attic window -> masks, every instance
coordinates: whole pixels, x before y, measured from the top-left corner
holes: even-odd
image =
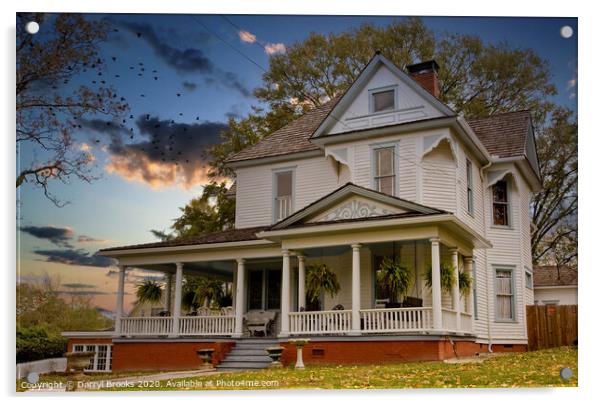
[[[372,111],[373,113],[396,109],[395,108],[395,89],[387,89],[387,90],[371,92],[371,98]]]

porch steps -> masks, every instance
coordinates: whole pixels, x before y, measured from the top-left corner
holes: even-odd
[[[216,368],[220,371],[250,370],[257,369],[265,369],[272,362],[265,349],[279,344],[276,339],[242,339],[237,341],[235,347],[230,351],[226,357]]]

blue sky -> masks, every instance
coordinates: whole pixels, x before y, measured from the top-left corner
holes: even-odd
[[[25,280],[34,279],[45,273],[58,276],[66,291],[85,290],[93,293],[97,304],[112,309],[114,305],[115,278],[105,263],[95,262],[89,255],[102,247],[154,241],[149,229],[167,229],[179,212],[178,208],[200,193],[205,178],[199,148],[215,140],[218,132],[231,116],[244,116],[257,101],[251,95],[252,89],[261,85],[262,70],[235,51],[234,47],[261,66],[267,69],[270,55],[258,45],[242,41],[236,28],[218,15],[105,15],[91,14],[88,18],[109,20],[119,28],[101,48],[101,57],[108,61],[105,76],[130,105],[132,118],[126,121],[125,132],[133,128],[124,145],[115,146],[105,135],[95,132],[91,122],[77,136],[78,142],[91,149],[100,179],[90,184],[74,180],[70,185],[52,184],[52,192],[70,203],[61,208],[55,206],[38,190],[26,184],[20,188],[19,275]],[[478,35],[488,43],[508,42],[512,46],[531,48],[548,61],[559,93],[551,99],[576,111],[577,20],[573,18],[510,18],[424,17],[424,23],[437,33],[447,32]],[[277,16],[236,16],[227,17],[235,24],[254,35],[260,44],[269,44],[278,52],[295,41],[301,41],[311,33],[341,32],[368,22],[384,26],[401,17]],[[174,144],[174,152],[191,158],[178,169],[142,148],[154,130],[150,123],[166,128],[171,120],[187,128],[191,135]],[[567,40],[560,35],[560,28],[567,25],[573,27],[574,35]],[[76,80],[91,85],[92,80],[100,80],[92,71]],[[20,153],[24,162],[30,162],[32,151],[25,148]],[[39,35],[43,35],[46,27],[42,25]],[[137,279],[133,276],[129,292]]]

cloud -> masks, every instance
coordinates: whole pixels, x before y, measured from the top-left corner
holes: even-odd
[[[206,154],[208,148],[220,141],[220,133],[228,127],[225,123],[204,121],[192,124],[174,122],[170,120],[142,115],[135,122],[140,133],[145,139],[139,142],[125,143],[124,140],[129,133],[126,129],[121,127],[107,126],[105,121],[99,120],[89,120],[82,123],[84,127],[109,136],[110,140],[107,150],[110,156],[109,161],[105,168],[109,173],[115,173],[129,181],[144,183],[153,188],[162,188],[172,186],[177,184],[185,188],[207,183],[209,167]]]
[[[107,295],[110,293],[106,292],[97,290],[61,290],[57,291],[59,294],[75,296],[86,296],[103,295]]]
[[[202,49],[191,47],[184,49],[179,49],[172,46],[170,41],[167,41],[160,37],[151,25],[147,23],[141,23],[121,21],[117,23],[146,42],[153,50],[156,56],[179,73],[183,74],[198,73],[210,78],[214,82],[218,82],[222,85],[238,91],[245,97],[251,97],[251,91],[245,86],[237,75],[231,72],[224,71],[215,66],[214,64]]]
[[[195,91],[198,86],[196,83],[187,81],[183,81],[182,84],[183,88],[188,91]]]
[[[577,80],[576,78],[573,78],[567,81],[567,90],[572,88],[576,86]]]
[[[238,34],[241,41],[247,43],[255,43],[256,41],[256,36],[250,32],[249,31],[241,30],[240,30]]]
[[[85,235],[79,235],[77,239],[77,242],[81,244],[105,244],[113,242],[111,240],[103,239],[98,239]]]
[[[286,48],[284,44],[282,43],[267,43],[264,47],[265,52],[269,55],[277,54],[278,53],[282,53],[286,52]]]
[[[62,284],[63,287],[77,289],[88,289],[96,287],[95,285],[79,283],[66,283]]]
[[[49,250],[39,249],[32,252],[43,257],[45,262],[59,263],[67,265],[98,267],[108,267],[115,264],[114,260],[110,258],[91,254],[81,249]]]
[[[58,246],[65,247],[71,247],[71,244],[69,242],[72,238],[74,233],[72,229],[68,227],[42,226],[21,226],[20,230],[37,238],[41,239],[45,239],[49,241]]]

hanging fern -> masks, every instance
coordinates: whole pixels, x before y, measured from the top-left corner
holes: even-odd
[[[385,291],[387,291],[389,297],[392,302],[397,302],[397,299],[401,296],[405,296],[411,287],[413,280],[413,272],[409,267],[404,265],[398,260],[394,260],[388,257],[383,259],[377,274],[377,281],[380,287]]]
[[[448,263],[440,263],[440,282],[442,291],[449,293],[451,293],[456,280],[455,277],[455,267]],[[426,283],[427,287],[432,288],[432,266],[428,266],[427,270],[424,276]]]
[[[162,287],[159,283],[153,280],[147,280],[137,285],[136,292],[136,296],[139,303],[159,303],[161,300],[163,294]]]
[[[310,302],[314,302],[318,300],[323,293],[329,294],[332,298],[339,292],[341,288],[336,275],[333,271],[324,264],[318,265],[308,265],[306,271],[306,291],[307,297]]]
[[[466,272],[463,272],[459,273],[459,289],[462,296],[467,296],[470,292],[472,285],[472,278],[470,274]]]

